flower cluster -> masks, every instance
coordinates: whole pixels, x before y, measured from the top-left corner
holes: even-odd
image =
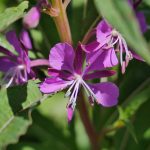
[[[126,41],[122,35],[115,29],[108,24],[106,20],[102,20],[98,25],[96,28],[95,35],[96,33],[96,39],[92,42],[87,45],[82,45],[82,47],[88,54],[89,52],[88,63],[94,63],[93,60],[95,61],[96,59],[101,60],[103,55],[104,58],[105,56],[105,60],[107,60],[111,59],[111,61],[110,63],[104,62],[105,67],[110,67],[118,64],[118,60],[116,54],[117,53],[119,53],[120,57],[120,61],[122,69],[122,73],[125,73],[125,69],[128,65],[129,61],[135,58],[139,60],[142,60],[142,58],[138,55],[128,48]],[[98,63],[96,66],[95,64],[95,69],[99,68]],[[92,53],[93,55],[90,54]]]
[[[0,55],[0,71],[5,73],[3,81],[1,83],[2,87],[4,84],[6,88],[13,85],[23,84],[29,80],[35,78],[35,74],[33,71],[32,67],[38,66],[45,65],[49,66],[48,71],[49,76],[39,86],[41,92],[48,94],[52,94],[62,90],[67,89],[65,96],[69,100],[67,105],[68,121],[70,122],[72,119],[81,87],[85,92],[91,105],[94,105],[95,102],[105,107],[111,107],[117,105],[118,101],[119,91],[118,87],[114,83],[108,82],[103,82],[91,83],[91,80],[96,79],[100,79],[106,77],[113,76],[116,72],[110,69],[115,66],[120,62],[121,68],[122,73],[125,73],[126,68],[128,65],[130,60],[134,58],[143,61],[143,59],[132,50],[128,46],[126,41],[123,35],[109,24],[105,19],[102,19],[92,33],[94,33],[94,39],[90,39],[88,43],[79,43],[75,51],[72,46],[67,43],[59,43],[52,47],[50,51],[49,60],[39,59],[41,60],[30,60],[28,54],[28,50],[32,48],[32,43],[29,35],[27,30],[38,26],[41,15],[41,8],[44,7],[50,9],[49,14],[53,16],[56,16],[58,12],[57,9],[52,8],[50,4],[45,0],[41,0],[38,4],[30,9],[28,13],[24,16],[23,21],[24,28],[23,28],[21,33],[19,39],[14,31],[8,32],[6,35],[7,41],[12,45],[15,50],[17,54],[10,51],[4,47],[0,46],[0,53],[3,55]],[[133,5],[133,1],[128,0],[129,4],[133,9],[137,17],[141,31],[141,32],[145,32],[147,27],[144,16],[141,12],[137,12]]]

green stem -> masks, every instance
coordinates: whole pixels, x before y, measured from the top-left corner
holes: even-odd
[[[92,124],[88,114],[88,112],[85,102],[83,93],[82,90],[79,94],[81,95],[79,95],[79,99],[78,103],[79,101],[78,105],[79,103],[78,107],[79,113],[84,126],[88,136],[93,150],[99,150],[98,136],[95,130],[94,129],[93,124]]]
[[[66,8],[63,3],[62,0],[51,0],[52,4],[52,7],[57,10],[59,11],[58,15],[53,17],[54,21],[56,25],[57,30],[58,30],[59,35],[62,42],[66,42],[70,44],[72,44],[72,40],[70,28],[66,12]]]

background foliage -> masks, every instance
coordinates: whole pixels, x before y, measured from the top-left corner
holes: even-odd
[[[107,18],[111,24],[117,28],[125,37],[129,45],[142,56],[147,62],[139,62],[135,60],[131,61],[127,69],[126,73],[122,75],[119,67],[115,68],[118,72],[117,77],[109,79],[118,85],[120,89],[119,107],[111,108],[103,108],[95,105],[92,109],[88,104],[90,116],[97,132],[104,131],[111,131],[102,139],[102,149],[105,150],[109,149],[116,150],[142,150],[150,150],[150,121],[149,117],[150,111],[150,68],[147,63],[150,63],[150,29],[145,33],[144,37],[140,34],[134,15],[130,21],[128,16],[133,15],[130,9],[127,5],[125,1],[111,0],[106,1],[102,0],[72,0],[67,10],[73,38],[74,46],[76,46],[77,42],[82,40],[84,35],[93,23],[98,21],[103,15]],[[69,150],[86,150],[90,149],[89,141],[77,110],[73,121],[68,125],[66,117],[66,107],[67,99],[65,99],[63,93],[61,92],[53,96],[42,95],[40,94],[37,83],[40,81],[30,81],[29,83],[23,86],[15,87],[0,91],[0,149],[17,150],[46,150],[53,149],[58,150],[62,149]],[[33,0],[28,3],[27,1],[17,0],[12,1],[8,0],[1,0],[0,3],[0,44],[13,51],[13,49],[6,41],[3,35],[7,31],[14,29],[19,33],[22,28],[22,22],[20,18],[23,16],[25,9],[32,7],[37,2]],[[38,58],[43,57],[48,58],[50,47],[59,42],[59,37],[52,19],[47,14],[42,14],[40,23],[36,29],[29,30],[33,41],[33,49],[30,53],[30,58]],[[143,11],[147,19],[147,23],[150,24],[150,5],[149,0],[143,1],[138,9]],[[44,77],[43,72],[44,68],[39,72],[40,78]]]

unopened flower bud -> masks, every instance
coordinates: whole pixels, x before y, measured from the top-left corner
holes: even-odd
[[[23,29],[20,35],[20,40],[23,45],[26,49],[32,49],[32,45],[28,32],[24,29]]]
[[[37,26],[39,23],[40,18],[41,14],[39,8],[37,7],[32,7],[24,17],[23,20],[23,24],[25,28],[30,29],[28,28],[33,28],[37,27]]]

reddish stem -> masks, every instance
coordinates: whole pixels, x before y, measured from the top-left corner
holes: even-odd
[[[98,140],[98,136],[94,129],[93,124],[92,124],[88,114],[88,112],[84,99],[83,93],[81,90],[79,97],[79,101],[78,101],[79,103],[78,108],[80,116],[86,131],[88,136],[93,150],[98,150],[99,148]]]
[[[70,44],[72,44],[72,40],[70,28],[66,12],[66,5],[63,4],[62,0],[52,0],[52,7],[55,9],[59,11],[58,16],[53,17],[55,23],[60,37],[62,42],[66,42]]]

